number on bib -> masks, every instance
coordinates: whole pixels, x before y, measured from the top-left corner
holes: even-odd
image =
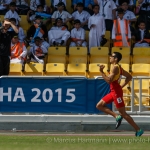
[[[120,103],[122,103],[122,99],[119,97],[118,99],[117,97],[117,102]]]

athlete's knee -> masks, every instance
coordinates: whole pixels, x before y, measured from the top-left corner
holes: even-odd
[[[96,108],[98,109],[105,106],[105,102],[102,100],[101,100],[97,103]]]

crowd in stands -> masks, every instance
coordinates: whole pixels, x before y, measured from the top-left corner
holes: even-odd
[[[111,34],[111,38],[113,42],[113,46],[123,46],[127,47],[131,46],[138,47],[149,47],[150,37],[149,28],[150,30],[150,0],[72,0],[71,11],[67,11],[68,5],[66,0],[52,0],[50,6],[43,0],[30,0],[28,3],[28,0],[2,0],[0,4],[0,15],[4,15],[4,19],[10,22],[18,27],[19,33],[12,36],[11,51],[11,63],[23,63],[27,55],[28,60],[35,62],[43,63],[43,58],[47,53],[49,46],[67,46],[68,42],[70,47],[80,46],[84,47],[88,47],[89,51],[91,47],[96,47],[103,46],[107,41],[105,37],[105,32],[109,30]],[[20,25],[21,19],[19,15],[26,15],[26,19],[31,25],[26,34],[25,35],[24,30]],[[85,34],[86,31],[89,31],[89,41],[86,41]],[[27,46],[31,46],[29,50],[27,50]],[[12,31],[12,27],[10,26],[9,30]],[[1,26],[3,26],[3,23],[1,19]]]

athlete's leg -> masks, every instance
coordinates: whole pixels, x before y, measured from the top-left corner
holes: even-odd
[[[136,130],[134,131],[139,131],[140,129],[134,121],[131,116],[126,113],[125,107],[120,107],[122,108],[117,108],[121,116]]]
[[[106,102],[104,100],[100,100],[97,104],[96,107],[97,109],[102,111],[106,113],[107,114],[112,115],[115,119],[118,115],[112,111],[106,106]]]

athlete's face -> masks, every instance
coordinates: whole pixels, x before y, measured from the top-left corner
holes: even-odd
[[[111,55],[110,56],[110,62],[112,65],[115,61],[116,63],[116,57],[114,53]]]

